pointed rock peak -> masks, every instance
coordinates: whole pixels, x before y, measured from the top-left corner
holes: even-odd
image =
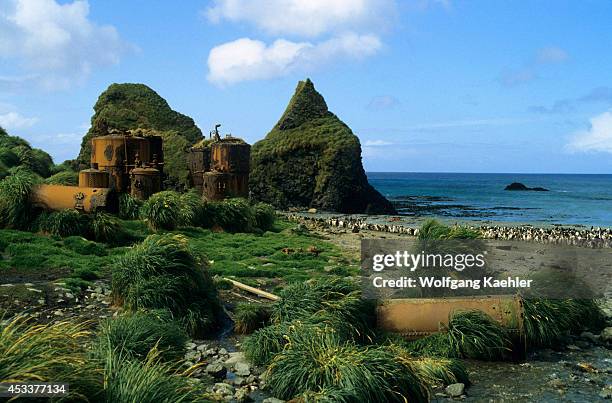
[[[328,107],[322,95],[315,90],[314,85],[310,79],[304,81],[300,81],[297,86],[296,90],[285,111],[277,124],[277,128],[281,130],[286,130],[295,128],[310,120],[326,116],[328,113]]]

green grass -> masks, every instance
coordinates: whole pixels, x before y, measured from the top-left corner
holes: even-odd
[[[120,218],[127,220],[134,220],[140,218],[140,209],[143,203],[143,202],[137,199],[126,193],[122,193],[119,197],[119,210],[118,214]]]
[[[142,217],[147,223],[150,229],[154,231],[163,230],[174,230],[180,222],[181,201],[179,193],[172,191],[162,191],[151,196],[143,205],[140,211]]]
[[[97,242],[101,242],[110,244],[114,244],[124,237],[121,222],[115,216],[102,212],[97,212],[91,216],[88,225],[88,231],[91,238]]]
[[[114,302],[132,311],[143,309],[168,309],[186,328],[190,334],[205,335],[215,323],[218,303],[214,284],[207,271],[205,263],[200,256],[191,249],[187,238],[181,235],[170,234],[158,235],[149,236],[143,241],[118,258],[113,270],[112,286]]]
[[[269,304],[241,303],[234,309],[234,329],[237,334],[249,334],[256,330],[268,325],[270,321],[271,311]]]
[[[0,224],[2,227],[18,229],[28,229],[34,217],[30,200],[30,196],[34,186],[40,182],[40,178],[27,169],[21,169],[0,181]]]
[[[144,360],[152,349],[156,348],[159,352],[159,357],[166,361],[176,360],[184,356],[185,344],[188,338],[186,333],[167,311],[156,311],[146,312],[142,311],[130,314],[126,314],[104,320],[100,325],[97,335],[97,347],[101,355],[106,355],[108,349],[129,357]]]
[[[104,397],[101,401],[106,403],[125,402],[155,403],[194,402],[210,402],[205,393],[201,388],[190,382],[189,378],[177,371],[176,365],[169,363],[160,362],[158,355],[155,350],[151,351],[144,360],[135,360],[114,350],[107,350],[103,357],[104,375]]]
[[[425,356],[449,358],[469,358],[487,360],[498,360],[503,358],[511,351],[512,341],[507,330],[500,325],[487,315],[479,311],[459,311],[453,314],[445,331],[403,344],[410,352],[417,356]]]
[[[528,348],[555,346],[569,332],[577,332],[586,328],[594,328],[601,327],[605,322],[602,312],[594,300],[574,299],[525,299],[524,304],[525,315],[523,320]]]
[[[309,334],[303,337],[299,336],[291,342],[289,346],[274,358],[267,371],[266,382],[274,396],[287,400],[309,391],[316,391],[327,388],[337,389],[350,393],[352,401],[375,402],[403,402],[407,401],[426,402],[429,398],[427,387],[411,368],[402,364],[391,351],[381,347],[360,347],[351,343],[343,343],[331,333],[323,332],[314,337]]]
[[[72,186],[78,186],[78,172],[70,171],[61,171],[45,179],[44,182],[46,184],[63,185]]]
[[[466,227],[458,226],[448,226],[440,223],[434,219],[430,219],[423,224],[419,230],[418,237],[419,240],[441,240],[464,239],[477,239],[481,237],[479,232]]]
[[[39,230],[44,233],[61,237],[78,236],[84,236],[88,235],[89,227],[89,217],[76,210],[69,209],[48,213],[44,211],[36,220]]]
[[[59,238],[15,230],[0,230],[0,251],[3,257],[0,261],[0,274],[18,273],[28,276],[41,276],[53,278],[72,277],[78,278],[82,276],[91,277],[91,273],[102,276],[109,274],[114,257],[124,253],[125,248],[110,248],[102,244],[92,242],[80,237]]]
[[[79,400],[85,396],[95,396],[95,391],[101,389],[101,372],[96,369],[88,358],[84,344],[90,336],[84,325],[67,322],[58,322],[50,324],[36,324],[22,317],[17,316],[9,321],[0,323],[0,382],[68,382],[70,386],[70,399]]]

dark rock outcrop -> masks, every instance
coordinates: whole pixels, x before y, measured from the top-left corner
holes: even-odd
[[[536,187],[530,188],[523,184],[518,182],[514,182],[509,185],[506,186],[504,190],[513,191],[549,191],[549,190],[542,187]]]
[[[250,188],[254,198],[270,203],[279,208],[286,209],[290,207],[312,207],[324,210],[351,213],[393,214],[395,211],[391,203],[369,184],[361,160],[361,148],[359,140],[352,132],[350,128],[328,110],[325,100],[315,89],[313,83],[309,79],[298,83],[295,93],[279,121],[264,139],[254,144],[252,151]]]

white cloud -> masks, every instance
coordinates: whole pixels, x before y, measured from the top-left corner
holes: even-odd
[[[368,109],[377,111],[393,109],[399,105],[400,101],[392,95],[382,95],[380,96],[376,96],[371,99],[367,106]]]
[[[372,147],[373,146],[383,146],[392,145],[393,143],[388,141],[382,140],[366,140],[364,144],[364,146]]]
[[[569,57],[566,51],[558,47],[547,47],[541,49],[537,51],[536,59],[537,63],[543,64],[550,63],[558,63],[566,61]]]
[[[205,10],[205,14],[210,21],[217,23],[225,20],[233,22],[245,22],[253,25],[269,34],[278,35],[294,35],[312,37],[332,32],[352,31],[366,29],[370,32],[375,31],[382,31],[389,26],[389,20],[395,17],[396,0],[264,0],[260,1],[244,0],[215,0],[212,6]]]
[[[590,129],[575,133],[571,141],[566,146],[567,151],[579,152],[603,152],[612,153],[612,111],[607,111],[590,119]]]
[[[124,44],[115,28],[107,25],[97,25],[88,18],[90,4],[85,0],[78,0],[68,3],[59,3],[55,0],[3,0],[0,6],[0,60],[16,60],[39,84],[48,89],[56,89],[67,88],[75,82],[82,82],[96,67],[118,64],[121,54],[130,47]],[[19,77],[11,79],[5,77],[5,81],[14,83]]]
[[[338,58],[359,59],[376,53],[382,46],[380,39],[374,35],[360,35],[353,33],[346,33],[318,43],[289,41],[284,39],[277,39],[272,44],[268,45],[261,41],[248,38],[243,38],[214,47],[210,52],[208,58],[208,80],[219,85],[227,85],[243,81],[276,78],[294,72],[309,72],[329,63]]]
[[[7,130],[21,129],[25,128],[30,127],[37,123],[38,119],[34,117],[28,118],[23,116],[16,112],[12,111],[6,113],[0,114],[0,126]]]

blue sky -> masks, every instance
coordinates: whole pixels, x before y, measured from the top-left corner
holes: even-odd
[[[401,0],[233,0],[199,1],[98,0],[80,1],[34,0],[0,0],[0,125],[51,153],[57,161],[75,157],[88,126],[97,96],[112,82],[143,82],[158,92],[174,109],[192,117],[205,134],[217,121],[228,131],[252,143],[264,137],[279,118],[298,81],[310,76],[330,107],[361,139],[365,169],[371,171],[612,173],[612,2],[606,0],[515,2],[509,1]]]

